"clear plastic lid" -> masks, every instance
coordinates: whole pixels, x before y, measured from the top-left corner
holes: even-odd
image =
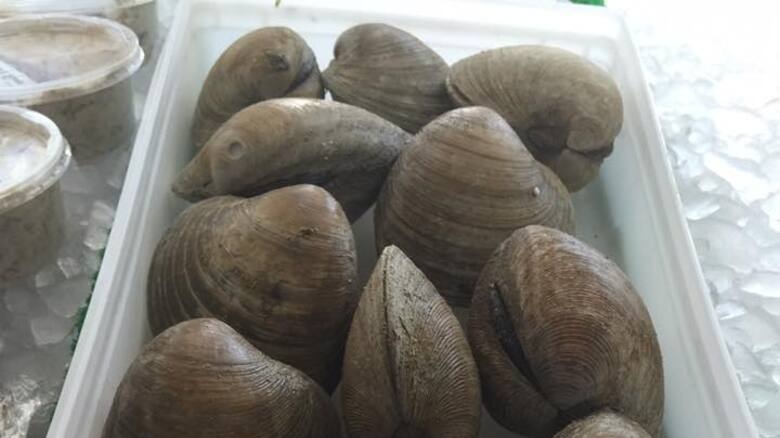
[[[10,15],[24,13],[90,13],[103,11],[112,9],[132,7],[138,5],[149,3],[156,0],[2,0],[0,3],[0,15]]]
[[[140,67],[144,56],[134,32],[121,24],[102,18],[68,15],[50,15],[28,15],[14,18],[0,19],[0,104],[31,105],[62,100],[86,94],[106,88],[127,78]]]
[[[51,120],[39,113],[23,108],[0,105],[0,214],[23,204],[39,195],[59,180],[67,168],[71,155],[69,146],[57,127]]]

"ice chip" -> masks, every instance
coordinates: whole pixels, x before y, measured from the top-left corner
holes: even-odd
[[[4,438],[25,438],[27,435],[29,422],[35,411],[41,403],[38,394],[38,384],[31,378],[25,375],[20,375],[6,381],[0,386],[0,436]]]
[[[58,259],[57,263],[61,271],[67,280],[68,279],[72,278],[82,273],[84,269],[83,262],[78,259],[78,258],[70,256],[66,256]]]
[[[780,192],[770,197],[761,204],[761,208],[767,215],[769,219],[769,226],[776,232],[780,233]]]
[[[702,262],[713,265],[728,267],[740,273],[747,273],[751,271],[759,255],[759,249],[752,239],[736,225],[710,218],[697,222],[696,226],[691,228],[691,233],[696,244],[696,248]]]
[[[74,324],[72,320],[51,314],[45,316],[37,317],[30,320],[30,328],[35,342],[37,346],[43,346],[55,344],[62,342],[72,330]]]
[[[52,285],[60,281],[64,278],[58,266],[54,265],[48,265],[43,268],[37,272],[34,279],[34,283],[36,288],[40,288]]]
[[[736,194],[743,202],[747,204],[766,198],[769,194],[768,183],[765,179],[741,165],[738,160],[730,159],[714,153],[706,153],[703,158],[704,166],[721,178],[734,188]]]
[[[763,436],[775,438],[780,433],[780,415],[777,414],[780,412],[780,392],[776,392],[762,408],[754,410],[753,412],[759,432]]]
[[[89,223],[104,229],[109,230],[112,226],[116,210],[103,201],[99,200],[93,204],[90,216]]]
[[[772,272],[760,271],[752,273],[742,284],[741,289],[745,292],[763,297],[776,298],[780,298],[780,272]]]
[[[745,308],[740,304],[736,302],[730,301],[725,301],[718,304],[715,309],[719,320],[723,321],[732,319],[743,315],[747,312]]]
[[[762,386],[767,386],[771,387],[772,383],[762,368],[749,348],[739,343],[735,343],[729,348],[734,365],[740,382],[744,385],[750,384]]]
[[[40,308],[40,304],[33,290],[27,286],[21,283],[17,283],[11,285],[6,288],[3,295],[3,299],[6,309],[13,314],[28,315],[35,313]]]
[[[102,227],[94,223],[90,223],[87,227],[83,242],[86,247],[94,251],[98,251],[105,248],[108,240],[109,233],[108,229]]]
[[[777,392],[777,389],[771,386],[749,385],[744,385],[743,390],[747,403],[752,410],[763,408],[770,402]]]
[[[780,338],[780,333],[771,321],[769,316],[763,313],[753,310],[740,316],[721,321],[724,330],[724,334],[731,340],[748,348],[748,351],[756,352],[765,350],[773,346]]]
[[[780,368],[780,340],[778,340],[778,343],[771,348],[764,351],[759,354],[759,360],[762,366],[769,368],[777,367]]]
[[[84,303],[91,292],[91,280],[85,274],[69,279],[56,285],[40,289],[38,291],[42,299],[44,300],[51,311],[62,317],[69,318],[73,317]]]

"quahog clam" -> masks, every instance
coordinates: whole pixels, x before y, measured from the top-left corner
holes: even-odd
[[[453,105],[448,95],[445,83],[449,70],[447,63],[435,52],[416,37],[396,27],[379,23],[368,23],[352,27],[339,36],[334,49],[334,59],[322,74],[324,82],[334,99],[364,108],[387,119],[409,132],[415,133],[434,118],[451,109]]]
[[[103,431],[103,438],[130,438],[143,437],[166,438],[198,438],[227,437],[258,438],[334,438],[340,436],[340,421],[326,393],[314,382],[298,370],[271,359],[253,346],[227,325],[217,320],[204,318],[183,322],[163,332],[146,346],[127,371],[117,391]]]
[[[528,226],[513,233],[495,252],[481,274],[476,288],[470,314],[468,335],[480,372],[485,405],[493,417],[507,429],[534,437],[549,437],[572,421],[609,407],[641,424],[652,435],[657,436],[661,423],[664,400],[662,359],[653,324],[643,302],[625,275],[615,264],[587,245],[561,231],[539,226]]]
[[[299,97],[322,98],[324,93],[315,55],[306,43],[297,33],[286,27],[265,27],[246,34],[229,46],[210,69],[198,99],[192,127],[192,137],[197,149],[205,144],[214,132],[235,113],[248,106],[264,100],[282,97]]]
[[[581,420],[575,421],[558,433],[553,438],[652,438],[649,434],[637,423],[619,414],[609,411],[603,411]]]
[[[528,45],[506,47],[485,51],[461,60],[452,66],[447,85],[452,100],[460,106],[480,105],[495,109],[509,122],[535,157],[554,171],[571,191],[579,190],[595,177],[604,158],[612,152],[613,142],[621,128],[623,117],[622,99],[616,83],[606,71],[577,54],[554,47]]]
[[[293,98],[282,98],[254,104],[238,112],[219,129],[178,176],[173,186],[174,192],[187,200],[194,201],[221,195],[253,196],[287,185],[306,183],[320,185],[326,189],[339,201],[350,220],[354,221],[373,204],[387,174],[401,149],[410,139],[409,134],[386,120],[363,109],[333,101]]]
[[[431,283],[397,247],[389,246],[383,251],[367,284],[352,323],[345,351],[342,388],[343,414],[347,431],[352,438],[440,437],[457,438],[476,438],[479,430],[481,405],[478,373],[465,336],[455,316]]]
[[[570,231],[574,228],[573,209],[568,191],[553,173],[534,159],[507,123],[495,111],[482,107],[470,107],[451,111],[439,117],[416,135],[397,160],[378,199],[375,218],[377,246],[379,250],[392,243],[405,252],[436,286],[452,305],[466,306],[470,301],[476,279],[493,250],[517,228],[531,224],[541,224]]]
[[[351,228],[338,203],[323,189],[309,184],[282,188],[254,198],[218,197],[198,203],[183,212],[158,243],[150,268],[148,282],[148,312],[152,332],[158,333],[179,322],[196,317],[213,317],[228,323],[258,348],[273,358],[300,369],[329,391],[334,389],[340,378],[341,356],[351,317],[359,297],[356,252]]]

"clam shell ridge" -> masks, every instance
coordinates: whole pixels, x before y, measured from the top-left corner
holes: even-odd
[[[385,178],[401,149],[411,139],[410,135],[391,123],[363,109],[336,102],[310,99],[284,98],[262,102],[241,110],[222,126],[177,177],[172,189],[176,194],[191,201],[222,195],[254,196],[282,186],[306,183],[322,186],[338,200],[351,221],[355,220],[374,203]]]
[[[149,272],[148,287],[148,312],[152,331],[157,334],[178,322],[197,317],[212,317],[225,321],[266,354],[303,371],[329,391],[334,389],[340,378],[341,357],[350,319],[359,298],[355,246],[350,226],[338,204],[327,192],[317,186],[301,185],[279,189],[255,198],[218,197],[197,204],[184,211],[166,233],[157,246]]]
[[[579,55],[558,48],[530,45],[505,47],[482,52],[454,63],[447,81],[447,87],[453,102],[460,106],[481,105],[495,109],[509,122],[535,157],[553,170],[571,191],[579,190],[595,177],[604,158],[612,152],[613,142],[621,129],[623,118],[622,98],[615,82],[607,72]]]
[[[389,120],[409,132],[414,133],[439,115],[451,109],[453,105],[448,95],[445,83],[449,70],[447,63],[435,52],[413,35],[390,25],[377,23],[369,23],[352,27],[340,35],[334,49],[334,59],[322,75],[327,88],[331,93],[334,99],[364,108]]]
[[[377,248],[393,244],[405,252],[436,286],[452,305],[465,306],[469,304],[476,279],[493,250],[516,229],[529,224],[541,224],[569,231],[574,230],[573,209],[569,194],[555,175],[547,168],[535,161],[509,126],[495,111],[481,107],[468,107],[448,112],[427,126],[415,136],[393,167],[378,200],[375,219]]]
[[[264,100],[281,97],[298,97],[323,98],[324,92],[315,55],[306,43],[297,33],[286,27],[265,27],[246,34],[230,45],[211,68],[200,92],[196,107],[192,129],[193,141],[198,149],[205,144],[214,132],[235,113],[250,105]]]
[[[480,370],[485,405],[493,417],[508,429],[534,437],[549,437],[572,421],[604,408],[611,408],[639,423],[654,436],[658,434],[662,419],[664,399],[662,359],[654,328],[646,308],[626,277],[616,265],[583,243],[560,231],[539,226],[529,226],[517,231],[498,248],[484,269],[477,284],[469,321],[469,340]]]
[[[609,411],[605,411],[572,423],[560,432],[553,438],[651,438],[651,436],[637,423],[621,415]]]
[[[103,431],[103,438],[132,438],[141,436],[160,438],[188,437],[305,438],[332,438],[340,436],[339,419],[325,392],[314,382],[298,370],[273,360],[256,349],[226,324],[213,319],[195,319],[177,325],[160,334],[145,347],[126,373],[117,391]]]
[[[447,305],[427,279],[398,248],[390,246],[384,250],[366,286],[352,324],[345,352],[342,390],[344,419],[349,436],[353,438],[434,437],[473,438],[478,436],[481,409],[478,373],[464,334],[458,322]]]

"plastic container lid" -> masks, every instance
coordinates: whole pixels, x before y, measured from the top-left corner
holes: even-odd
[[[5,14],[10,15],[24,13],[85,13],[102,11],[109,9],[118,9],[131,7],[152,2],[156,0],[3,0],[0,3],[0,15]]]
[[[49,188],[60,179],[69,164],[71,155],[69,146],[57,127],[51,120],[39,113],[23,108],[0,105],[0,213],[10,210],[34,198]]]
[[[134,32],[125,26],[110,20],[94,17],[49,14],[51,15],[30,15],[0,20],[0,104],[31,105],[58,101],[86,94],[106,88],[127,78],[139,68],[143,61],[144,55]]]

